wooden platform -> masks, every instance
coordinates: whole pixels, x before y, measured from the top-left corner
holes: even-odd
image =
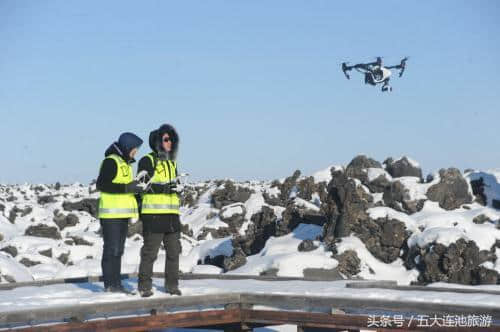
[[[500,331],[500,308],[485,306],[460,305],[334,296],[313,296],[269,294],[245,292],[144,299],[137,297],[127,301],[86,304],[66,306],[53,306],[48,308],[0,312],[0,329],[14,329],[20,331],[140,331],[177,327],[216,329],[228,331],[247,331],[256,327],[273,325],[290,324],[296,325],[299,332],[307,331],[316,332],[327,330],[331,331],[369,329],[380,331],[416,330],[431,331]],[[418,286],[398,286],[390,281],[374,281],[358,282],[347,283],[345,287],[358,288],[377,288],[424,292],[430,291],[455,292],[450,288],[422,288]],[[222,279],[229,276],[213,276],[191,276],[183,279]],[[281,281],[288,278],[264,277],[265,281]],[[32,282],[21,286],[43,286],[44,282]],[[480,319],[489,318],[490,322],[479,327]],[[499,294],[485,290],[477,290],[477,293]],[[75,282],[90,282],[79,278],[71,280]],[[244,276],[232,276],[228,278],[249,279]],[[7,292],[19,283],[0,291]],[[305,280],[298,277],[291,280]],[[465,290],[466,294],[475,290]],[[457,293],[464,289],[456,289]],[[427,316],[427,323],[423,320]]]
[[[417,317],[428,317],[431,321],[433,317],[462,316],[482,315],[492,317],[490,326],[476,327],[476,331],[500,331],[500,309],[487,307],[448,305],[352,298],[241,293],[172,297],[157,299],[139,299],[117,302],[55,307],[40,309],[0,313],[0,327],[26,331],[42,330],[47,331],[141,331],[173,327],[208,328],[226,330],[248,330],[260,326],[288,324],[296,325],[301,329],[321,328],[333,330],[340,329],[358,330],[362,328],[372,328],[381,332],[390,327],[402,330],[470,331],[472,326],[447,326],[435,324],[426,328],[418,325]],[[394,317],[394,322],[384,328],[369,325],[378,318],[387,318]],[[396,326],[396,316],[402,326]]]

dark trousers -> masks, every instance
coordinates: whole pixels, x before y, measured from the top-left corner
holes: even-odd
[[[180,236],[180,232],[166,233],[160,233],[144,232],[143,235],[144,243],[141,252],[141,259],[139,269],[139,275],[138,290],[150,290],[152,287],[152,282],[153,266],[157,256],[162,241],[166,250],[165,269],[165,288],[170,289],[178,287],[179,267],[179,256],[181,252]]]
[[[105,288],[112,286],[118,287],[117,286],[121,285],[120,272],[121,274],[121,260],[124,250],[124,246],[128,229],[128,223],[129,219],[100,219],[103,239],[103,251],[101,263]]]

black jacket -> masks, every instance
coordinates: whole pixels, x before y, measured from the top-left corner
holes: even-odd
[[[176,214],[141,214],[141,219],[143,223],[143,232],[163,233],[180,232],[180,216]],[[168,132],[169,136],[173,138],[172,150],[168,156],[170,160],[174,160],[177,153],[179,138],[177,133],[173,127],[169,125],[163,125],[157,130],[150,132],[149,145],[153,151],[154,159],[159,160],[158,149],[161,143],[160,140],[163,133]],[[140,159],[138,166],[138,173],[146,169],[148,175],[145,180],[147,181],[154,176],[155,166],[148,156],[145,156]],[[149,193],[157,193],[162,190],[153,185],[150,189]]]
[[[103,162],[100,169],[99,175],[96,182],[96,187],[98,191],[109,193],[126,193],[126,184],[121,184],[111,183],[117,174],[117,166],[115,161],[110,158],[106,158]],[[121,156],[126,162],[130,164],[136,161],[133,159],[125,158],[115,144],[112,144],[105,152],[105,157],[114,154]]]

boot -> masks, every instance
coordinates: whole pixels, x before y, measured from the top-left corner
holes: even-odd
[[[142,298],[143,297],[149,297],[153,295],[154,293],[153,294],[152,290],[140,290],[139,292]]]

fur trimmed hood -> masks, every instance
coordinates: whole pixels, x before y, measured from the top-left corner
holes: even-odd
[[[150,132],[149,140],[149,144],[151,148],[158,156],[165,155],[167,160],[175,160],[177,156],[179,144],[180,140],[179,141],[179,136],[176,130],[172,125],[168,124],[164,124],[157,129]],[[167,132],[172,141],[172,148],[170,152],[164,151],[162,147],[162,136]]]

